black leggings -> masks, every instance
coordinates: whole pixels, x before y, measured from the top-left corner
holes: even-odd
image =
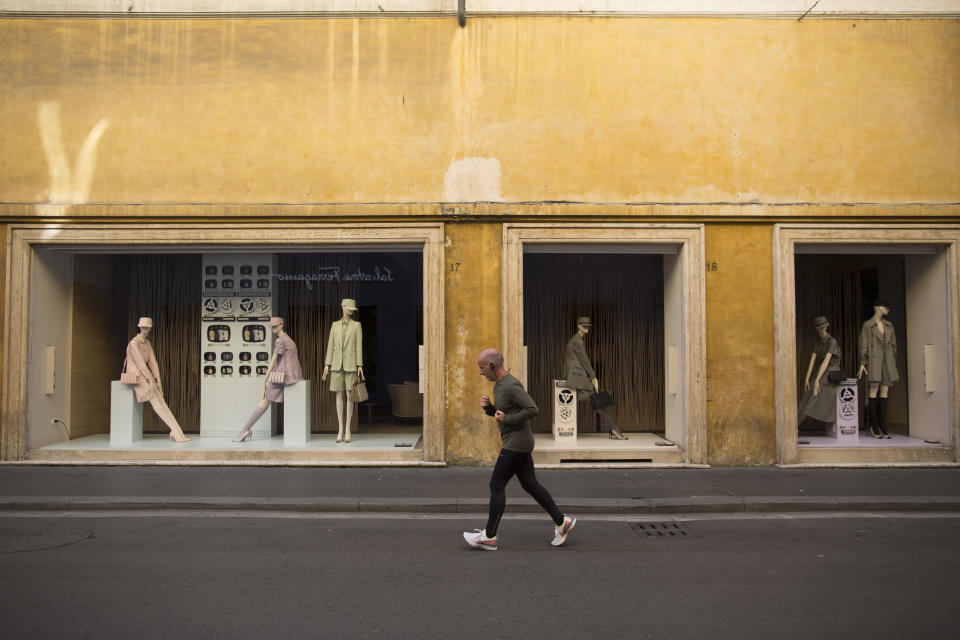
[[[500,453],[494,468],[490,483],[491,492],[488,521],[485,529],[487,537],[494,537],[506,505],[506,485],[515,474],[518,478],[522,487],[529,494],[549,513],[556,526],[563,525],[563,516],[547,490],[536,479],[532,454],[528,452],[519,452],[503,449]]]

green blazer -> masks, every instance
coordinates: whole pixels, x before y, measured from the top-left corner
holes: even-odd
[[[563,374],[568,386],[573,389],[595,391],[592,381],[596,376],[587,356],[584,343],[578,331],[567,343],[564,356],[563,369]]]
[[[335,371],[355,371],[363,365],[362,350],[362,328],[360,322],[339,320],[333,323],[330,331],[326,353],[325,364]]]

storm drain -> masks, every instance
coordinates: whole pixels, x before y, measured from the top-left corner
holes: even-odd
[[[629,525],[638,535],[646,537],[682,537],[690,535],[690,531],[685,524],[676,522],[644,522],[640,523],[630,523]]]

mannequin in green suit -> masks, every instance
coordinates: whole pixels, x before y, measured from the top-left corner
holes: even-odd
[[[330,390],[336,393],[336,403],[338,419],[338,433],[336,442],[351,442],[351,427],[354,403],[348,399],[347,394],[359,380],[364,380],[362,365],[362,328],[360,323],[352,319],[352,315],[358,310],[354,299],[344,298],[341,304],[343,314],[342,319],[332,324],[329,336],[324,369],[321,380],[325,380],[331,375]]]

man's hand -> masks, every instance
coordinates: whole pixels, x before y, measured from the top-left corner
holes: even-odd
[[[499,424],[503,424],[504,422],[505,415],[503,411],[501,410],[497,410],[494,415],[494,417]]]
[[[489,396],[485,395],[481,397],[480,402],[481,408],[486,409],[491,404]]]

